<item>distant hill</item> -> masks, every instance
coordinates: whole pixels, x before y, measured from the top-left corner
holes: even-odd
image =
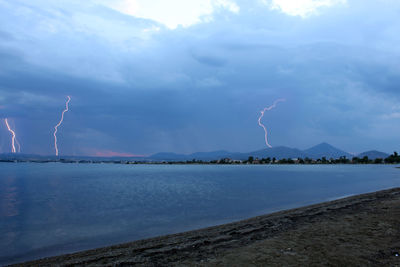
[[[148,158],[154,160],[190,160],[194,159],[199,160],[216,160],[224,158],[229,158],[237,160],[243,160],[248,159],[249,156],[252,156],[256,158],[267,158],[267,157],[279,159],[286,158],[295,158],[302,157],[305,155],[302,151],[298,149],[281,146],[280,147],[276,147],[265,149],[255,151],[246,153],[234,153],[222,150],[222,151],[203,152],[199,152],[185,155],[186,154],[164,153],[158,153],[153,155]]]
[[[51,156],[46,156],[26,154],[0,154],[0,159],[42,159],[54,160],[62,158],[65,159],[92,160],[121,160],[144,161],[184,161],[196,159],[205,161],[216,160],[224,158],[228,158],[236,160],[246,160],[249,156],[253,156],[255,158],[274,158],[278,159],[289,158],[303,158],[308,157],[314,159],[325,157],[328,159],[333,158],[338,158],[344,156],[350,159],[354,156],[327,143],[322,143],[305,150],[300,150],[296,148],[292,148],[283,146],[279,146],[271,148],[267,148],[246,153],[232,152],[223,150],[207,152],[198,152],[190,154],[181,154],[165,152],[155,154],[148,157],[99,157],[77,156],[63,156],[59,157]],[[367,155],[369,159],[386,158],[390,155],[377,151],[367,151],[356,156],[361,158]]]
[[[219,150],[221,151],[202,152],[198,152],[190,154],[179,154],[175,153],[163,152],[152,155],[147,158],[150,160],[173,161],[192,160],[192,159],[201,160],[205,160],[205,161],[218,159],[225,158],[232,158],[235,153],[227,152],[229,151]]]
[[[277,147],[269,148],[252,152],[243,154],[247,160],[248,156],[252,156],[258,158],[265,158],[270,157],[271,159],[275,157],[276,159],[289,158],[303,158],[305,157],[305,153],[299,149],[286,147],[285,146],[281,146]]]
[[[163,160],[167,161],[171,160],[186,160],[188,159],[188,155],[174,153],[166,152],[160,152],[162,153],[157,153],[148,157],[148,159],[157,160],[163,161]]]
[[[219,150],[221,151],[203,152],[197,152],[189,155],[187,156],[192,158],[190,159],[207,160],[211,160],[225,158],[232,158],[234,154],[234,153],[229,152],[224,150]]]
[[[369,151],[358,154],[357,157],[362,158],[366,156],[370,159],[375,159],[380,158],[384,159],[388,157],[389,155],[389,154],[382,152],[374,150],[370,151]]]
[[[326,143],[323,143],[303,151],[296,148],[292,148],[281,146],[254,151],[246,153],[234,153],[226,151],[199,152],[191,154],[160,153],[155,154],[149,157],[150,160],[169,160],[173,161],[182,160],[190,160],[194,159],[199,160],[216,160],[224,158],[229,158],[237,160],[244,160],[251,156],[258,158],[274,158],[278,159],[289,158],[303,158],[307,157],[315,159],[324,157],[328,158],[338,158],[345,155],[348,158],[352,158],[351,154],[336,148]]]
[[[339,149],[327,143],[322,143],[320,144],[312,147],[308,149],[303,151],[309,158],[317,159],[319,158],[326,157],[327,159],[334,158],[339,158],[343,156],[348,157],[346,158],[351,158],[354,156],[353,155],[349,153]]]

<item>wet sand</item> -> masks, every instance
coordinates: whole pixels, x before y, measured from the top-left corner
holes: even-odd
[[[319,266],[323,265],[334,266],[400,266],[400,188],[354,196],[342,199],[257,217],[233,223],[177,234],[165,236],[71,254],[47,258],[18,265],[19,266],[127,266],[131,265],[150,266]]]

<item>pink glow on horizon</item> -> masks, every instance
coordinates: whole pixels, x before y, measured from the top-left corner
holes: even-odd
[[[143,157],[146,155],[137,155],[129,153],[119,152],[117,152],[109,150],[104,150],[100,151],[95,151],[93,154],[93,156],[100,157]]]
[[[11,145],[12,143],[12,153],[16,153],[16,149],[15,145],[16,135],[14,131],[13,131],[9,125],[8,120],[6,117],[5,120],[4,120],[8,130],[12,135],[12,140]]]
[[[261,115],[258,120],[258,122],[259,126],[263,128],[265,133],[265,141],[266,145],[270,148],[272,148],[268,141],[268,132],[266,127],[265,126],[261,121],[266,111],[268,111],[276,107],[277,103],[287,101],[284,99],[278,99],[270,106],[265,108],[261,111]]]
[[[54,146],[56,154],[57,157],[59,153],[58,148],[57,142],[57,138],[56,133],[57,135],[58,128],[62,123],[64,119],[64,114],[69,111],[69,106],[68,106],[71,99],[70,96],[67,96],[66,106],[61,115],[61,118],[59,122],[54,128],[55,130],[53,134],[54,138]]]

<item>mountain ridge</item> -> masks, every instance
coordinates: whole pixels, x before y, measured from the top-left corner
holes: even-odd
[[[280,146],[269,148],[248,152],[230,152],[222,150],[218,151],[204,152],[198,152],[190,154],[175,154],[180,156],[175,158],[175,160],[183,159],[188,160],[194,159],[201,160],[217,160],[223,158],[229,158],[237,160],[244,160],[251,156],[258,158],[274,158],[278,159],[289,158],[307,158],[316,159],[324,157],[328,158],[338,158],[344,156],[348,158],[354,157],[349,153],[339,149],[325,142],[307,149],[301,150],[296,148],[292,148],[284,146]],[[147,157],[150,159],[161,159],[159,155],[165,153],[158,153]],[[167,158],[163,158],[162,160],[172,160],[172,157]],[[196,155],[201,155],[201,157],[196,158]],[[217,155],[218,153],[218,157],[214,157]]]
[[[369,159],[384,158],[389,157],[389,154],[374,150],[368,151],[354,155],[333,146],[325,142],[319,144],[303,150],[284,146],[278,146],[270,148],[266,148],[249,152],[232,152],[224,150],[220,150],[207,152],[197,152],[189,154],[182,154],[170,152],[161,152],[153,154],[149,156],[137,157],[103,157],[81,156],[59,156],[61,157],[29,154],[0,154],[0,159],[22,159],[46,159],[53,160],[62,158],[63,159],[101,160],[100,159],[116,160],[150,161],[173,161],[202,160],[204,161],[217,160],[224,158],[228,158],[236,160],[245,160],[251,156],[255,158],[274,158],[278,159],[289,158],[307,158],[316,159],[324,157],[328,159],[332,158],[336,159],[344,156],[345,157],[350,159],[355,156],[362,158],[367,155]]]
[[[362,158],[365,156],[366,156],[370,159],[374,159],[372,160],[379,158],[385,158],[389,156],[389,154],[375,150],[371,150],[369,151],[363,152],[357,155],[357,157]]]
[[[353,156],[353,155],[349,153],[339,149],[325,142],[324,142],[303,151],[311,158],[316,159],[324,157],[328,159],[331,158],[339,158],[343,156],[347,157],[348,158]]]

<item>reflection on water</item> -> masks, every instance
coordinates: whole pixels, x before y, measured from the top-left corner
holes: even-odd
[[[18,193],[18,188],[16,185],[16,177],[13,175],[7,175],[0,179],[0,220],[4,222],[8,221],[13,217],[19,215],[19,211],[18,206],[19,206]],[[18,239],[18,233],[17,231],[18,225],[14,223],[10,223],[9,227],[7,232],[2,233],[1,241],[1,245],[6,247],[11,246],[18,242],[17,237]]]
[[[0,201],[1,199],[0,206],[0,217],[10,217],[15,216],[19,214],[18,207],[18,199],[17,201],[18,195],[17,188],[15,184],[15,182],[16,178],[14,177],[7,176],[7,177],[1,179],[0,182]]]
[[[28,164],[0,163],[0,265],[41,257],[54,255],[187,230],[224,223],[283,209],[296,207],[349,195],[363,193],[393,187],[400,186],[400,172],[392,166],[346,166],[247,166],[125,165],[105,164],[101,165],[81,164]]]

